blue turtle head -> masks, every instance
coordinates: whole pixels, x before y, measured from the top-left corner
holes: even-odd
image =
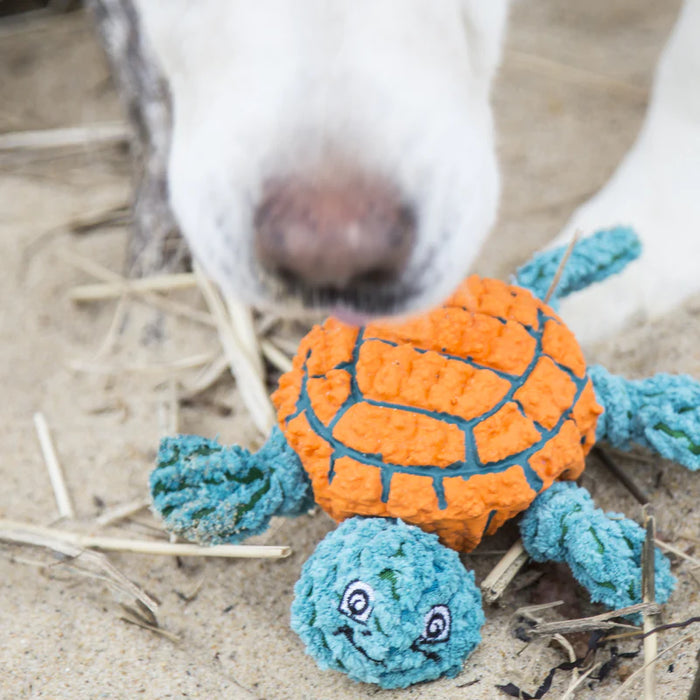
[[[343,671],[355,680],[378,684],[385,688],[403,687],[443,676],[454,676],[461,670],[463,662],[480,641],[480,629],[484,621],[480,593],[474,582],[474,574],[465,570],[456,553],[440,545],[436,536],[397,520],[358,517],[346,521],[324,539],[304,566],[295,590],[295,599],[292,606],[292,626],[306,644],[307,650],[323,668]]]

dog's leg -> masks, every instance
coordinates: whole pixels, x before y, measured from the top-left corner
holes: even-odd
[[[657,69],[651,101],[645,122],[635,144],[609,182],[594,198],[577,210],[556,243],[561,244],[569,240],[577,229],[586,234],[618,224],[630,225],[635,228],[642,240],[644,249],[641,258],[619,275],[562,302],[562,315],[585,344],[617,331],[629,321],[650,318],[668,311],[690,295],[700,291],[700,84],[700,0],[686,0],[683,9]]]
[[[87,0],[93,15],[133,129],[132,148],[134,172],[133,231],[128,253],[128,273],[134,277],[164,270],[178,269],[187,255],[187,248],[180,235],[168,202],[167,163],[169,155],[171,127],[170,103],[167,85],[159,72],[140,31],[139,18],[131,0]]]

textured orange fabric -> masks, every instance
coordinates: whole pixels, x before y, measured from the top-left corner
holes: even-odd
[[[559,369],[550,358],[545,356],[539,359],[536,365],[524,384],[514,395],[515,400],[520,403],[527,415],[548,429],[554,428],[559,421],[563,413],[572,406],[576,393],[576,385],[563,370]],[[559,388],[556,394],[551,393],[548,388],[555,386]]]
[[[597,417],[601,412],[591,382],[585,376],[585,360],[574,337],[554,311],[526,291],[496,280],[470,277],[441,308],[400,323],[378,322],[358,330],[331,319],[312,330],[303,341],[291,371],[284,375],[273,397],[281,428],[309,474],[317,502],[336,520],[358,515],[401,518],[437,534],[446,545],[466,551],[530,505],[537,494],[558,479],[577,479],[585,465],[585,456],[594,442]]]

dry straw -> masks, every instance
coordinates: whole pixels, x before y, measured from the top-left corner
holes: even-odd
[[[291,548],[287,546],[255,545],[225,545],[205,546],[123,538],[118,538],[88,535],[4,519],[0,519],[0,540],[29,544],[51,541],[83,549],[93,548],[102,550],[166,556],[195,557],[255,558],[276,559],[288,557],[291,553]]]

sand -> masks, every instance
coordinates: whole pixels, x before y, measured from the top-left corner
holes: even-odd
[[[128,160],[123,148],[85,146],[75,150],[0,154],[0,368],[3,399],[0,403],[0,517],[82,531],[136,537],[158,536],[147,510],[117,528],[98,529],[94,519],[107,508],[147,496],[146,481],[164,419],[160,410],[173,380],[190,381],[198,370],[174,371],[163,366],[175,360],[219,353],[215,331],[188,319],[158,315],[142,303],[74,305],[66,298],[70,288],[95,279],[73,265],[77,254],[119,272],[124,257],[125,227],[108,225],[83,234],[70,233],[71,222],[102,216],[129,201]],[[508,622],[519,607],[576,591],[565,573],[533,567],[523,570],[498,608],[488,610],[483,643],[457,678],[390,692],[352,683],[339,673],[320,673],[288,626],[292,589],[304,561],[332,523],[321,512],[289,522],[278,520],[260,542],[292,545],[294,554],[283,561],[176,560],[169,557],[111,554],[111,562],[162,602],[157,616],[161,627],[179,638],[178,643],[123,621],[124,610],[108,587],[38,549],[0,546],[0,698],[319,698],[484,699],[502,697],[495,685],[512,682],[532,693],[552,667],[567,659],[560,646],[526,645],[514,636]],[[557,232],[573,209],[603,183],[633,140],[643,115],[654,61],[673,22],[678,3],[644,0],[580,3],[544,0],[517,3],[504,66],[495,93],[505,187],[499,222],[475,269],[503,277]],[[0,132],[74,125],[122,118],[103,61],[82,13],[64,17],[0,23]],[[659,370],[689,372],[700,378],[700,297],[661,319],[632,328],[589,350],[589,356],[631,377]],[[700,532],[700,475],[640,456],[624,463],[639,485],[653,495],[661,536],[687,550]],[[180,408],[180,429],[253,446],[261,441],[229,378],[224,377],[208,392]],[[662,634],[661,648],[691,635],[658,663],[658,698],[686,698],[695,671],[700,635],[698,626]],[[35,411],[43,412],[52,431],[77,520],[61,522],[31,421]],[[593,460],[583,480],[600,505],[640,518],[640,510],[627,491]],[[687,562],[674,566],[680,582],[663,620],[676,621],[700,612],[700,587]],[[609,698],[641,661],[641,657],[623,659],[602,683],[583,684],[577,698]],[[516,536],[509,529],[464,560],[482,580]],[[560,673],[547,697],[560,698],[569,683],[570,674]],[[160,321],[161,341],[143,343],[144,327]],[[177,292],[176,299],[203,309],[198,293]],[[574,599],[573,614],[587,614],[593,609]],[[624,697],[642,697],[639,682]],[[620,647],[627,652],[639,646],[627,641]]]

